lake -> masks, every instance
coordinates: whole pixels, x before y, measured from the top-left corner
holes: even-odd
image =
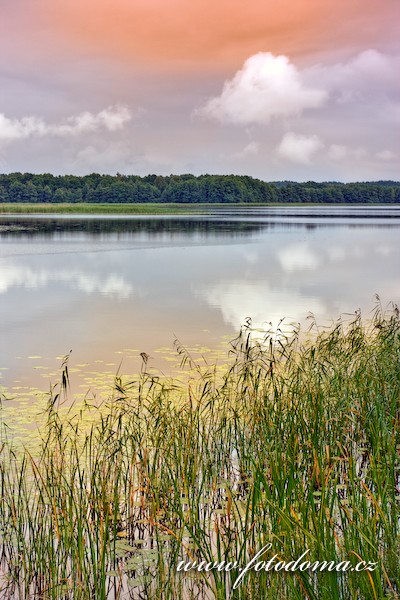
[[[212,209],[201,215],[168,216],[0,215],[0,311],[1,317],[0,382],[17,397],[31,386],[45,389],[55,380],[62,356],[72,350],[70,361],[71,372],[79,373],[81,388],[96,389],[96,374],[135,373],[142,367],[141,351],[150,355],[148,366],[168,374],[176,359],[173,349],[174,339],[211,361],[222,348],[226,355],[227,341],[235,337],[246,318],[251,317],[255,327],[265,329],[270,321],[275,328],[282,317],[287,325],[300,322],[307,326],[307,315],[312,312],[320,325],[329,324],[341,314],[361,309],[363,316],[369,318],[376,304],[375,293],[380,295],[383,305],[400,300],[400,207],[356,206],[288,207]]]

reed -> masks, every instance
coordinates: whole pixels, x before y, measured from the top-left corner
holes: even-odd
[[[208,204],[199,204],[161,203],[66,203],[38,203],[34,204],[24,203],[0,203],[0,214],[107,214],[188,214],[200,213],[216,205]]]
[[[223,209],[231,211],[240,210],[251,208],[290,207],[313,206],[333,206],[328,203],[321,203],[291,202],[290,204],[277,202],[261,203],[252,202],[240,203],[156,203],[151,202],[147,203],[33,203],[4,203],[0,202],[0,214],[118,214],[136,214],[140,215],[175,214],[206,214],[211,210],[224,208]],[[353,205],[342,205],[340,206],[351,206]]]
[[[347,326],[339,321],[330,329],[317,332],[305,342],[296,331],[292,336],[269,332],[263,340],[253,338],[249,321],[231,345],[229,369],[221,376],[212,365],[196,364],[181,345],[176,348],[189,375],[187,384],[162,380],[148,372],[146,363],[138,377],[126,381],[116,376],[113,395],[100,409],[87,405],[81,411],[61,420],[58,410],[68,392],[68,361],[63,364],[61,382],[49,393],[45,425],[36,454],[19,451],[2,432],[0,479],[2,501],[0,505],[1,538],[0,547],[1,598],[61,600],[157,599],[308,599],[330,600],[399,598],[400,578],[399,552],[400,326],[398,309],[384,315],[379,306],[371,323],[364,323],[358,313]],[[309,560],[349,561],[354,565],[361,559],[379,564],[374,572],[248,572],[238,587],[233,586],[241,571],[176,572],[180,560],[230,561],[243,566],[267,543],[273,544],[264,561],[276,554],[284,561],[296,560],[307,548]],[[92,425],[86,425],[89,411]]]

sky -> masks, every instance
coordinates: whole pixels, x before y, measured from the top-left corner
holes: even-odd
[[[265,180],[366,181],[385,179],[400,180],[400,0],[173,0],[0,0],[0,171],[83,175],[94,172],[117,174],[245,174]]]

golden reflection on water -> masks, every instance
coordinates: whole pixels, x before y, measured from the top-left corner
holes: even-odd
[[[63,399],[58,408],[59,415],[67,420],[81,413],[89,406],[93,407],[92,413],[86,411],[82,422],[89,426],[106,407],[107,401],[114,395],[116,377],[120,378],[121,383],[128,386],[139,379],[141,373],[145,372],[156,380],[183,386],[189,382],[196,370],[186,366],[182,368],[180,356],[175,348],[162,347],[153,351],[146,366],[136,348],[127,348],[115,352],[118,360],[107,362],[101,359],[94,359],[90,362],[74,363],[72,354],[68,360],[69,388],[67,397]],[[35,373],[35,385],[27,385],[24,379],[16,379],[7,386],[2,384],[3,374],[7,373],[7,368],[0,368],[0,397],[1,401],[0,424],[0,440],[5,434],[16,448],[24,446],[33,453],[36,449],[46,420],[46,411],[51,395],[55,396],[59,391],[61,378],[61,365],[65,357],[59,356],[52,360],[39,356],[19,357],[23,360],[38,361],[32,366]],[[228,365],[228,357],[230,336],[223,336],[217,346],[213,348],[199,345],[184,350],[201,371],[211,367],[217,375],[224,373]],[[39,361],[45,362],[58,363],[60,368],[55,369]],[[128,363],[133,369],[126,370]]]

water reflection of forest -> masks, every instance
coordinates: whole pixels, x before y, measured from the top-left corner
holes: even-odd
[[[329,221],[323,222],[291,222],[284,218],[277,220],[275,215],[272,220],[265,219],[259,221],[236,218],[225,217],[221,218],[192,218],[155,218],[151,217],[137,218],[30,218],[14,216],[0,218],[0,237],[21,238],[42,236],[49,237],[82,233],[95,236],[101,235],[122,234],[133,236],[141,234],[152,235],[181,235],[190,236],[199,235],[203,237],[219,235],[230,236],[246,236],[270,230],[280,231],[291,230],[312,230],[320,228],[340,227],[345,228],[391,228],[400,226],[400,218],[394,219],[392,223],[377,223],[371,224],[367,219],[365,223],[349,223],[345,218],[342,223]]]

